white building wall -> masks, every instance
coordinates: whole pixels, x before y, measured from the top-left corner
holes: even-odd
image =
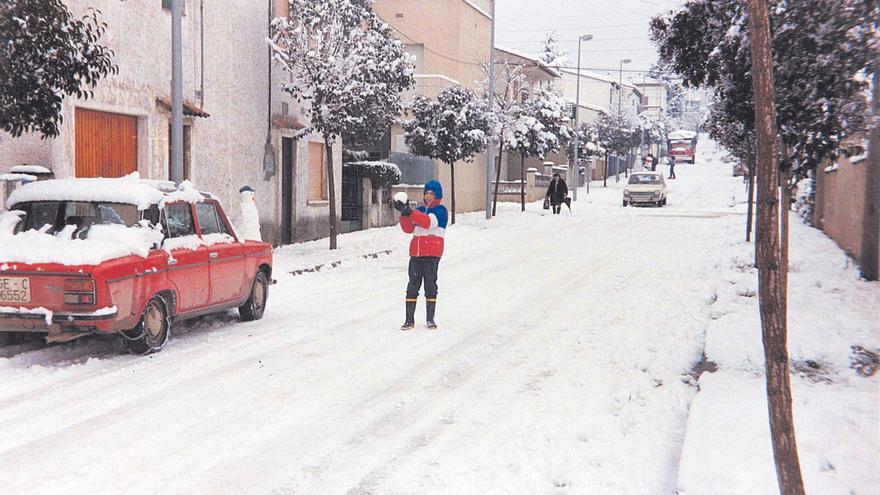
[[[281,136],[294,137],[294,130],[272,128],[272,134],[276,157],[276,173],[268,178],[263,174],[263,158],[270,117],[269,106],[268,3],[249,0],[229,0],[222,2],[186,0],[183,21],[183,98],[211,114],[208,118],[186,117],[184,122],[191,125],[191,178],[195,185],[218,196],[234,222],[239,218],[238,189],[246,184],[256,188],[264,239],[275,242],[280,238],[280,204]],[[67,4],[74,16],[81,17],[91,8],[101,10],[100,19],[109,25],[101,42],[112,49],[119,72],[99,82],[91,100],[69,98],[63,103],[61,133],[56,139],[46,140],[30,135],[17,139],[0,135],[0,172],[20,162],[49,166],[58,177],[74,176],[74,114],[77,107],[138,116],[138,170],[143,178],[168,179],[168,129],[171,113],[156,104],[156,97],[170,97],[171,51],[171,13],[161,8],[161,0],[67,0]],[[327,206],[298,203],[294,213],[295,222],[294,239],[304,240],[327,235]],[[307,124],[296,104],[280,90],[281,81],[290,79],[275,66],[272,80],[272,115],[281,114],[281,103],[286,103],[290,114]],[[307,184],[308,152],[297,152],[294,176],[298,189]],[[336,177],[341,179],[341,151],[335,151]],[[337,183],[337,199],[341,196],[340,179]],[[294,198],[305,198],[307,194],[294,194]],[[301,139],[298,148],[308,147]]]

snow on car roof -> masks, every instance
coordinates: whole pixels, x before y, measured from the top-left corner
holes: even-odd
[[[691,139],[696,137],[696,132],[692,131],[684,130],[678,130],[668,134],[668,137],[670,140],[675,139]]]
[[[81,178],[61,179],[33,182],[15,190],[10,196],[7,202],[8,209],[19,203],[38,201],[95,201],[136,205],[141,210],[149,209],[151,205],[175,201],[198,202],[212,196],[198,192],[187,180],[179,188],[175,188],[173,183],[168,181],[141,180],[135,174],[121,178]]]

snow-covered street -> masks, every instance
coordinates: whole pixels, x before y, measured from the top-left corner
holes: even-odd
[[[487,223],[482,213],[462,215],[447,231],[445,254],[439,266],[438,331],[424,327],[424,299],[420,297],[415,331],[402,333],[408,237],[395,227],[340,236],[338,252],[327,252],[325,240],[279,249],[265,319],[242,324],[233,313],[181,325],[164,351],[145,357],[125,355],[116,339],[94,339],[53,346],[28,344],[0,349],[0,492],[13,494],[86,493],[501,493],[706,494],[742,489],[735,475],[753,466],[715,450],[738,439],[730,430],[741,424],[764,470],[746,493],[773,493],[775,486],[767,433],[752,424],[765,418],[757,307],[744,311],[736,285],[756,287],[755,272],[731,262],[748,258],[751,247],[743,244],[745,187],[709,143],[702,141],[696,165],[678,165],[666,208],[621,207],[622,180],[579,190],[572,214],[550,215],[537,202],[520,214],[518,205],[502,204],[497,218]],[[792,359],[816,360],[834,372],[827,382],[794,375],[795,413],[799,428],[807,487],[822,487],[817,493],[859,493],[878,482],[877,375],[865,379],[847,367],[848,345],[877,349],[878,284],[859,282],[831,241],[793,217],[793,265],[802,259],[797,250],[809,246],[814,259],[792,274],[792,328],[819,329],[792,347]],[[828,403],[800,417],[798,395],[821,398],[813,387],[826,387],[855,409],[841,421]],[[815,297],[808,267],[825,261],[835,268],[831,297]],[[711,395],[702,398],[695,370],[705,349],[726,374],[711,377]],[[813,423],[840,421],[847,424],[845,433],[810,437]],[[822,357],[821,314],[841,313]],[[828,482],[817,451],[838,471]],[[698,421],[688,417],[695,396],[701,400]],[[742,408],[731,421],[722,398]],[[834,441],[855,442],[861,437],[866,444],[830,448]],[[730,350],[734,334],[742,345],[742,356]],[[734,481],[714,478],[727,467]]]

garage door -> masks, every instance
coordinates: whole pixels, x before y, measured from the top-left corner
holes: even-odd
[[[113,113],[77,108],[75,112],[75,177],[119,177],[138,171],[137,152],[137,117]]]

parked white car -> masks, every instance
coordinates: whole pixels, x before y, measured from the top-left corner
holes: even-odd
[[[624,187],[622,205],[625,207],[631,204],[653,204],[661,208],[667,201],[667,186],[664,178],[661,173],[646,171],[630,174],[628,185]]]

